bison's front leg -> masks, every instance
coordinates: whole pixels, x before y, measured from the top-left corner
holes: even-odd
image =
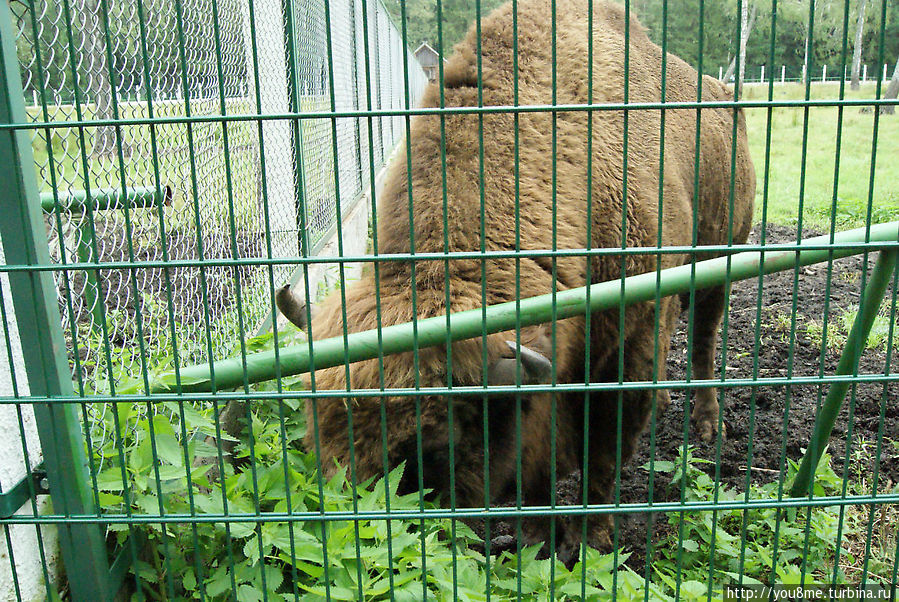
[[[641,434],[649,422],[654,405],[659,413],[667,407],[669,400],[668,390],[647,388],[643,389],[627,389],[621,392],[607,391],[591,396],[589,431],[586,435],[589,453],[586,474],[589,504],[611,503],[614,498],[616,478],[622,465],[632,457]],[[662,380],[666,379],[666,362],[671,338],[679,311],[679,299],[669,297],[661,300],[659,311],[658,343],[656,347],[654,308],[651,304],[641,305],[628,310],[627,320],[631,327],[624,347],[623,382]],[[612,547],[613,522],[610,514],[589,515],[587,544],[601,550],[608,550]],[[611,383],[618,380],[618,352],[611,355],[604,368],[595,373],[594,377]],[[566,533],[566,542],[569,546],[579,542],[580,534],[580,530],[572,534]]]
[[[725,287],[719,287],[698,293],[695,304],[694,319],[694,340],[692,364],[693,370],[693,379],[710,380],[714,378],[715,357],[718,337],[718,330],[723,316],[725,299]],[[719,416],[717,388],[698,388],[695,394],[695,401],[691,416],[700,437],[705,442],[713,441],[718,432]],[[720,434],[723,440],[727,432],[722,421]]]

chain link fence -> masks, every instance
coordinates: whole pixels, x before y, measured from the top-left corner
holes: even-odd
[[[35,123],[72,121],[72,128],[34,129],[33,147],[53,260],[61,265],[82,262],[116,265],[102,270],[54,271],[72,373],[82,394],[114,391],[117,385],[156,370],[226,358],[263,325],[271,310],[269,271],[264,265],[216,266],[215,260],[298,256],[305,239],[314,254],[335,231],[339,207],[345,215],[368,189],[371,168],[379,169],[404,134],[402,117],[373,117],[371,141],[364,118],[326,119],[284,119],[221,121],[218,116],[410,108],[419,97],[427,81],[380,2],[368,4],[365,16],[359,0],[330,1],[327,21],[325,0],[278,1],[266,0],[31,0],[11,3],[17,23],[17,49],[29,116]],[[100,197],[145,190],[153,202],[102,204]],[[272,267],[272,283],[277,286],[290,279],[292,266]],[[162,267],[162,263],[201,259],[210,265]],[[110,120],[110,125],[80,127],[85,121]],[[93,416],[94,430],[105,421]],[[173,122],[149,123],[160,116]],[[78,194],[88,201],[71,203]]]

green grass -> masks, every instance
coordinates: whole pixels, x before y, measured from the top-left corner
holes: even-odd
[[[878,125],[873,195],[870,189],[874,123],[874,112],[862,113],[858,107],[844,107],[839,152],[837,146],[839,109],[835,107],[808,108],[808,128],[805,128],[804,107],[773,108],[771,120],[770,165],[768,176],[767,221],[783,225],[797,225],[800,215],[800,198],[802,202],[802,225],[829,231],[836,197],[835,227],[839,230],[865,225],[870,195],[872,223],[899,219],[899,190],[895,186],[899,172],[895,159],[899,151],[899,115],[882,115]],[[750,149],[757,173],[756,222],[762,219],[764,203],[766,132],[768,124],[767,108],[746,110]],[[805,88],[799,84],[775,85],[774,100],[803,100]],[[839,85],[835,84],[813,84],[810,97],[817,99],[835,99],[839,97]],[[744,98],[750,100],[767,99],[767,86],[754,85],[746,88]],[[845,98],[875,98],[874,84],[868,84],[856,92],[846,91]],[[807,130],[804,175],[802,162],[803,133]],[[835,161],[838,157],[839,163],[836,196],[834,192]]]
[[[836,322],[830,324],[827,336],[827,346],[832,352],[839,353],[844,348],[849,333],[858,313],[858,306],[852,306],[841,311]],[[882,307],[880,312],[876,315],[866,342],[866,349],[876,350],[878,349],[885,350],[889,341],[890,329],[889,307]],[[823,341],[823,322],[797,314],[797,318],[801,323],[805,323],[804,334],[814,346],[820,347]],[[786,331],[789,332],[789,322],[786,322]],[[789,316],[784,314],[785,319],[789,321]]]
[[[877,135],[877,163],[872,196],[870,192],[874,112],[861,113],[858,107],[844,108],[840,145],[837,153],[838,107],[808,108],[807,147],[803,178],[802,152],[805,108],[800,107],[774,108],[771,117],[770,167],[768,175],[767,221],[784,225],[795,225],[799,220],[801,195],[803,225],[823,229],[830,228],[835,196],[837,229],[847,229],[865,224],[870,194],[872,223],[899,219],[899,191],[892,185],[899,176],[899,167],[892,158],[899,153],[899,115],[880,117]],[[227,225],[227,185],[222,157],[210,163],[208,153],[223,149],[222,128],[217,124],[197,124],[194,128],[194,153],[201,204],[216,214],[214,220]],[[237,223],[253,223],[250,214],[256,210],[256,126],[251,121],[228,124],[234,201]],[[167,124],[156,127],[161,182],[175,185],[175,208],[165,216],[169,223],[189,213],[179,210],[192,201],[192,183],[189,168],[190,155],[185,124]],[[124,175],[129,185],[152,186],[155,174],[148,126],[126,125],[121,128],[125,148]],[[54,130],[50,135],[59,186],[85,187],[79,130]],[[746,109],[750,149],[757,172],[756,222],[762,220],[764,201],[766,131],[768,124],[767,109]],[[91,187],[118,187],[122,172],[117,155],[95,158],[88,153]],[[48,156],[46,136],[42,131],[33,142],[38,178],[44,191],[51,190],[47,169]],[[803,100],[804,85],[790,83],[775,86],[775,100]],[[817,99],[837,99],[840,91],[837,83],[812,84],[811,97]],[[147,117],[144,103],[123,103],[120,108],[121,119]],[[748,85],[742,97],[757,100],[767,98],[767,85]],[[184,113],[179,103],[161,103],[157,108],[157,115],[179,115]],[[875,85],[867,83],[859,92],[845,91],[846,98],[875,98]],[[309,165],[308,184],[315,190],[318,172],[331,166]],[[253,110],[247,103],[233,101],[228,108],[230,113],[245,113]],[[216,101],[208,101],[209,106],[194,106],[195,113],[218,112]],[[95,128],[87,128],[85,146],[90,150]],[[834,190],[835,158],[840,157],[836,196]],[[303,108],[322,108],[309,98]],[[317,139],[311,130],[305,133],[313,142]],[[85,110],[85,119],[92,118],[89,105]],[[68,114],[72,107],[61,107]]]
[[[109,154],[93,153],[95,140],[100,128],[38,130],[32,144],[37,179],[43,193],[54,190],[49,170],[52,166],[59,191],[121,187],[123,178],[127,186],[154,186],[158,174],[161,185],[171,186],[174,192],[173,206],[165,209],[166,229],[191,228],[194,220],[193,209],[195,188],[204,228],[228,229],[230,225],[229,200],[233,205],[235,226],[239,229],[259,229],[261,222],[260,143],[257,122],[237,121],[224,124],[200,122],[192,124],[190,140],[186,123],[164,123],[151,127],[147,125],[123,125],[119,127],[122,157],[116,145]],[[332,195],[333,159],[330,150],[330,128],[322,129],[322,120],[302,120],[301,125],[306,143],[307,164],[305,178],[318,194],[309,194],[311,203],[322,203]],[[151,115],[145,102],[121,102],[118,120],[147,119]],[[154,117],[181,117],[185,114],[183,101],[162,101],[154,104]],[[192,115],[220,115],[220,104],[217,99],[191,101]],[[252,114],[256,110],[251,99],[226,99],[227,115]],[[55,122],[77,118],[73,105],[50,107],[50,119]],[[303,111],[327,110],[326,98],[306,97],[301,100]],[[92,105],[84,105],[82,118],[87,121],[97,118]],[[38,122],[42,121],[40,107],[28,107],[29,115]],[[225,160],[225,130],[227,130],[229,164]]]

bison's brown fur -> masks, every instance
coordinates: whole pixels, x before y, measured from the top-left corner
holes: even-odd
[[[731,198],[732,108],[702,110],[698,198],[694,198],[695,109],[667,109],[664,118],[663,210],[659,216],[660,110],[596,111],[592,114],[592,174],[588,172],[588,111],[527,112],[516,117],[510,112],[446,115],[444,129],[436,116],[417,117],[411,126],[411,175],[405,153],[394,161],[378,209],[379,253],[416,252],[477,252],[483,235],[487,251],[515,251],[517,229],[522,250],[621,247],[623,199],[626,195],[627,247],[653,247],[662,245],[691,245],[694,211],[699,244],[743,243],[749,231],[755,179],[748,153],[742,113],[739,118],[733,188]],[[414,396],[384,396],[385,424],[379,399],[348,396],[307,402],[310,450],[316,432],[324,471],[351,464],[349,437],[353,436],[356,479],[384,474],[383,445],[390,467],[406,461],[404,488],[423,484],[445,494],[450,488],[450,406],[453,412],[456,504],[481,506],[515,484],[515,398],[494,395],[487,404],[491,493],[484,491],[484,417],[483,397],[420,397],[420,428]],[[315,339],[343,335],[342,298],[345,294],[347,332],[377,328],[379,299],[382,326],[513,300],[547,293],[621,277],[621,257],[601,255],[588,262],[582,257],[521,258],[519,282],[514,259],[463,259],[446,262],[380,262],[378,288],[373,270],[324,302],[309,331]],[[557,321],[554,338],[548,326],[523,328],[520,343],[552,359],[558,383],[584,383],[588,344],[591,381],[618,381],[620,337],[624,337],[624,381],[646,381],[665,377],[665,358],[680,306],[677,296],[627,307],[622,334],[617,311],[593,314],[588,342],[583,317]],[[579,468],[588,468],[590,503],[609,501],[616,463],[617,392],[590,394],[589,467],[582,467],[584,394],[556,395],[556,474],[563,476]],[[328,390],[439,387],[449,383],[446,348],[420,349],[417,364],[410,353],[384,357],[382,372],[376,360],[361,362],[344,367],[316,371],[315,388]],[[550,104],[553,100],[552,11],[548,0],[520,0],[518,14],[518,102],[523,105]],[[556,103],[563,105],[588,103],[588,0],[556,0]],[[625,12],[615,4],[595,2],[593,30],[593,103],[624,102]],[[542,505],[550,500],[550,394],[531,394],[522,402],[522,487],[526,503]],[[483,19],[481,40],[483,105],[513,105],[512,8],[507,4]],[[630,21],[629,102],[659,102],[662,55],[636,21]],[[478,105],[477,39],[472,29],[445,67],[445,101],[451,107]],[[697,295],[695,378],[711,378],[717,329],[722,313],[723,290]],[[627,460],[648,418],[654,397],[648,390],[624,391],[621,454]],[[452,385],[479,385],[482,381],[482,339],[473,339],[451,345]],[[668,55],[666,101],[696,101],[697,73],[678,57]],[[625,262],[628,275],[674,266],[690,260],[686,254],[629,254]],[[708,437],[717,421],[715,392],[705,388],[698,397],[694,416]],[[487,364],[510,354],[506,341],[516,339],[514,332],[487,336]],[[714,79],[703,78],[703,100],[731,100],[729,92]],[[607,523],[598,520],[591,525],[590,544],[607,544]],[[439,106],[439,91],[433,84],[426,92],[423,106]],[[562,546],[576,546],[578,528],[561,535]],[[628,129],[626,194],[623,179],[625,118]],[[518,127],[520,159],[516,183],[514,134]],[[479,160],[480,128],[483,132],[483,182]],[[588,204],[592,204],[592,230],[588,241]],[[656,310],[659,324],[658,349],[654,347]],[[486,299],[482,299],[482,264],[486,274]],[[440,157],[445,146],[445,189]],[[667,404],[667,391],[657,394],[660,405]],[[481,224],[481,197],[486,221]]]

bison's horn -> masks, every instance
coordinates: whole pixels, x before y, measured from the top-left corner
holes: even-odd
[[[276,304],[281,313],[292,323],[302,330],[305,330],[307,326],[307,315],[306,302],[296,295],[291,289],[289,284],[277,289],[275,297]]]
[[[541,354],[523,345],[519,345],[512,341],[505,342],[513,351],[519,351],[521,360],[521,384],[536,384],[545,382],[550,378],[552,367],[551,361]],[[511,385],[516,384],[516,358],[500,358],[488,369],[488,384],[492,386]]]

